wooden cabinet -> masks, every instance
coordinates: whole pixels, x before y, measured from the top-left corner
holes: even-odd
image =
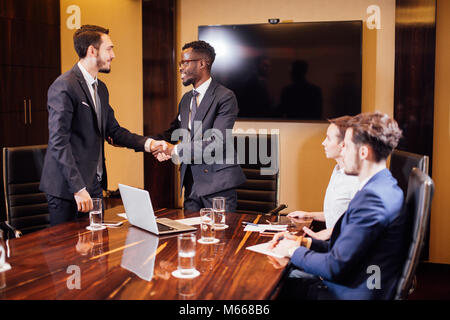
[[[30,21],[38,23],[53,25],[59,25],[60,15],[59,4],[60,0],[0,0],[0,17],[4,17],[9,19]]]
[[[0,66],[0,77],[2,85],[2,95],[4,94],[0,101],[0,113],[11,112],[20,112],[28,114],[35,111],[46,111],[47,97],[48,88],[52,83],[60,74],[60,68],[33,67],[13,66]]]
[[[21,20],[9,20],[4,24],[8,32],[9,45],[10,56],[5,58],[9,59],[9,64],[19,66],[57,67],[60,67],[59,62],[60,51],[59,26],[41,24],[37,24],[33,22]],[[35,34],[32,38],[24,35]],[[56,46],[58,50],[54,50]]]
[[[59,0],[0,0],[0,141],[0,148],[17,146],[47,144],[48,138],[47,92],[50,85],[60,75],[60,13]],[[3,183],[0,185],[0,221],[6,219],[3,191]],[[3,181],[3,173],[0,169],[2,181]]]
[[[8,49],[6,49],[10,47],[10,29],[9,31],[10,25],[9,20],[8,20],[4,18],[0,17],[0,42],[2,46],[0,49],[0,65],[7,64],[9,64],[10,60],[10,53]]]

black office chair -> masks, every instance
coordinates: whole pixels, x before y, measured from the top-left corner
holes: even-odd
[[[237,133],[233,135],[235,148],[238,155],[239,162],[247,179],[245,183],[237,188],[237,193],[238,203],[236,212],[245,213],[266,213],[277,207],[279,203],[279,188],[280,184],[279,173],[279,134],[241,134]]]
[[[429,157],[425,155],[422,155],[399,150],[394,150],[391,155],[389,168],[391,172],[394,177],[398,182],[399,186],[403,191],[406,196],[408,186],[408,182],[412,169],[415,167],[422,171],[423,173],[428,174],[429,166]]]
[[[50,226],[49,217],[48,206],[45,194],[40,191],[39,186],[47,145],[39,145],[37,146],[28,146],[7,148],[3,148],[3,168],[4,188],[6,204],[7,220],[8,224],[22,233],[25,234],[45,228]]]
[[[5,240],[8,239],[18,238],[22,236],[22,233],[18,230],[12,226],[6,221],[2,221],[1,223],[0,221],[0,229],[3,236]]]
[[[408,188],[403,208],[408,215],[408,223],[409,229],[408,240],[410,244],[408,250],[402,274],[397,286],[397,291],[394,299],[407,299],[408,295],[414,291],[415,273],[424,243],[427,227],[429,222],[430,210],[434,189],[434,184],[432,179],[426,174],[417,168],[413,168],[408,183]]]

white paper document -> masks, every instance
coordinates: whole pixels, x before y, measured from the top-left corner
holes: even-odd
[[[268,242],[248,247],[245,249],[259,253],[260,253],[279,258],[289,257],[289,248],[299,245],[296,241],[288,239],[283,239],[275,248],[271,249],[269,247],[271,243],[272,242]]]
[[[184,224],[192,226],[195,225],[200,225],[201,223],[201,217],[197,217],[188,218],[175,220],[177,221]]]
[[[259,232],[263,232],[267,230],[274,230],[279,232],[286,231],[288,226],[286,225],[281,225],[261,224],[256,224],[258,225],[252,224],[247,224],[244,229],[244,231]]]

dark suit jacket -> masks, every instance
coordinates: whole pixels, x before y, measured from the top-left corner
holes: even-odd
[[[171,124],[169,129],[162,134],[154,137],[156,139],[161,139],[174,143],[180,140],[177,149],[182,162],[180,167],[181,181],[181,186],[183,186],[185,173],[188,165],[190,165],[194,182],[193,191],[199,196],[204,196],[236,187],[245,182],[246,179],[239,164],[234,150],[231,132],[239,111],[236,98],[233,92],[212,79],[210,84],[196,112],[194,120],[198,123],[188,132],[188,125],[192,91],[187,92],[182,98],[178,106],[179,111],[177,116]],[[210,153],[214,161],[210,162],[203,156]],[[214,151],[223,149],[223,156]],[[227,151],[226,142],[230,143]],[[180,134],[178,129],[183,129]],[[227,138],[227,128],[229,130]]]
[[[405,236],[406,230],[406,216],[401,210],[403,202],[403,193],[388,169],[384,169],[372,177],[362,189],[356,193],[347,210],[338,221],[335,226],[329,241],[313,240],[310,250],[304,247],[299,247],[294,253],[291,259],[293,264],[307,272],[323,278],[330,294],[336,299],[390,299],[394,296],[397,283],[402,271],[406,248]],[[369,289],[367,283],[374,285],[373,278],[369,279],[375,273],[371,266],[379,267],[381,279],[381,289]]]
[[[58,77],[49,88],[48,95],[48,110],[49,140],[40,185],[41,190],[50,195],[70,200],[74,198],[74,193],[85,187],[89,193],[96,176],[96,170],[100,151],[106,137],[112,137],[114,144],[134,149],[136,151],[144,151],[145,137],[131,133],[126,129],[121,127],[115,118],[113,110],[109,104],[109,94],[105,84],[98,79],[98,92],[101,102],[102,129],[99,129],[93,101],[85,80],[79,68],[76,64],[72,69]],[[103,173],[102,186],[106,191],[107,185],[107,177],[103,151]]]

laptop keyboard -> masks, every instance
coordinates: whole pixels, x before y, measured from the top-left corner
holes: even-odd
[[[157,222],[158,231],[162,232],[165,231],[175,230],[175,228],[162,224]]]

